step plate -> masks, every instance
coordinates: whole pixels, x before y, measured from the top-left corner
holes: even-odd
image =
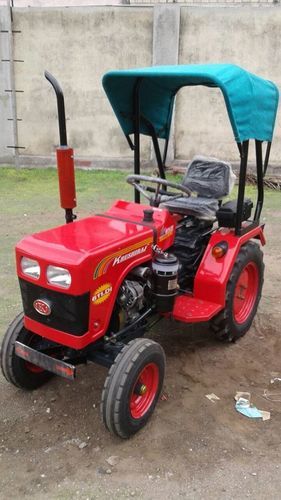
[[[174,307],[172,315],[174,319],[187,323],[206,322],[208,321],[218,313],[223,308],[221,304],[214,303],[200,299],[197,299],[189,295],[181,295],[176,298]]]

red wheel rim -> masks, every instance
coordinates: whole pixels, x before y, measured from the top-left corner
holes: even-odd
[[[130,406],[130,411],[133,418],[138,419],[144,416],[151,406],[156,396],[159,384],[159,369],[155,363],[151,363],[146,365],[140,373],[132,391],[129,402]]]
[[[234,319],[236,323],[241,324],[245,322],[249,317],[253,309],[256,299],[258,291],[259,277],[257,265],[253,262],[249,262],[244,268],[241,273],[236,284],[234,295],[233,308],[233,313]]]

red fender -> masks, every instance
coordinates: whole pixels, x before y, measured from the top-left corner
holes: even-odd
[[[213,233],[196,274],[194,282],[194,298],[219,304],[224,308],[225,302],[225,297],[227,284],[237,256],[242,245],[252,238],[259,239],[262,245],[266,244],[263,232],[263,226],[259,226],[240,236],[236,236],[233,230],[222,228]],[[219,258],[215,258],[212,254],[212,247],[221,242],[227,242],[228,249],[225,255]]]

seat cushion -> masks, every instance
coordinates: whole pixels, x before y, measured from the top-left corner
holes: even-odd
[[[182,184],[193,192],[194,192],[203,197],[210,198],[220,199],[229,194],[234,184],[235,176],[232,171],[231,165],[223,161],[214,158],[197,155],[192,160],[188,166]]]
[[[170,211],[170,212],[185,215],[192,215],[199,219],[212,220],[216,219],[216,212],[219,208],[219,204],[217,199],[206,198],[202,197],[195,197],[180,197],[179,198],[164,202],[162,205]]]

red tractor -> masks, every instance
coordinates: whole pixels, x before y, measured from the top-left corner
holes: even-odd
[[[24,311],[13,320],[4,337],[1,352],[2,371],[7,380],[18,387],[29,390],[36,389],[45,383],[55,374],[74,380],[76,365],[92,361],[109,368],[102,395],[101,406],[102,419],[109,431],[125,439],[143,427],[153,412],[162,388],[165,369],[165,356],[161,345],[142,336],[158,319],[165,318],[184,323],[208,322],[217,338],[228,342],[237,340],[248,331],[256,313],[262,291],[264,267],[260,247],[265,241],[260,218],[263,202],[263,179],[268,163],[278,100],[278,90],[274,84],[233,65],[194,65],[149,68],[109,72],[104,76],[103,86],[134,155],[134,174],[126,179],[135,189],[135,202],[118,200],[105,212],[77,221],[72,209],[76,206],[73,150],[67,146],[63,92],[52,74],[45,74],[56,92],[61,146],[57,150],[57,157],[61,202],[65,210],[66,224],[25,237],[16,245],[16,263]],[[197,156],[190,162],[180,184],[165,179],[165,163],[175,95],[182,86],[203,85],[221,88],[241,159],[237,201],[223,201],[234,183],[231,167],[228,163],[211,158]],[[252,217],[253,202],[244,197],[249,139],[255,139],[257,178],[257,203]],[[159,178],[140,175],[140,134],[151,136],[159,171]],[[164,154],[160,150],[159,139],[165,139]],[[140,205],[140,193],[150,202]],[[267,142],[265,159],[262,154],[262,143]]]

